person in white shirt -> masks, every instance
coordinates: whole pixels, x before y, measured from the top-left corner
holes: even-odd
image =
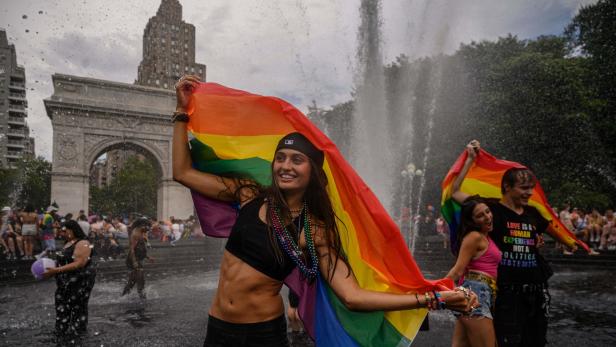
[[[85,214],[80,214],[77,221],[79,225],[82,229],[87,238],[88,236],[89,238],[90,229],[90,225],[87,220],[87,216],[86,218]]]

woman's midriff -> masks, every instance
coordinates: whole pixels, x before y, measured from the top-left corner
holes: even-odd
[[[491,279],[496,280],[493,276],[485,272],[473,269],[468,269],[468,273],[474,273],[476,274],[485,276]]]
[[[284,305],[280,293],[282,282],[273,279],[253,268],[232,254],[225,250],[222,261],[218,286],[209,313],[213,317],[232,323],[252,323],[268,321],[280,317],[284,312]]]

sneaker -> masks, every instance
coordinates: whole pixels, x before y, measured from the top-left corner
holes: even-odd
[[[567,250],[563,250],[563,255],[573,255],[573,253]]]
[[[587,254],[592,255],[598,255],[601,253],[594,251],[596,250],[590,249],[590,252]]]

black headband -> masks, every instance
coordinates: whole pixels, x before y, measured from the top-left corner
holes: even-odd
[[[324,160],[324,153],[318,149],[303,135],[297,132],[296,132],[285,135],[279,142],[277,146],[276,151],[283,149],[291,149],[296,150],[302,153],[308,157],[316,163],[320,167],[322,167]]]

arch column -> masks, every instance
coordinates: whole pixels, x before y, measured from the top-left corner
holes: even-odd
[[[180,184],[170,179],[163,179],[158,189],[158,201],[159,201],[157,214],[159,219],[166,219],[172,216],[178,218],[185,219],[193,214],[194,208],[191,195],[189,190]]]
[[[60,206],[59,213],[62,215],[69,213],[75,213],[82,209],[87,212],[89,204],[89,176],[81,174],[69,174],[59,173],[55,173],[52,173],[51,184],[51,192],[52,202],[54,201]]]

